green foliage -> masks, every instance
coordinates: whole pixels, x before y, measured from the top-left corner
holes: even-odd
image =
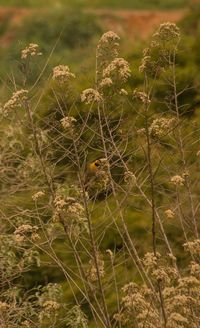
[[[146,0],[138,1],[140,0],[125,0],[127,1],[119,0],[118,1],[112,0],[95,0],[91,2],[90,0],[68,0],[67,5],[85,6],[92,8],[106,7],[115,8],[144,9],[172,9],[184,7],[188,4],[188,0],[154,0],[150,1]],[[66,1],[64,0],[59,0],[55,2],[54,0],[10,0],[8,1],[2,0],[2,5],[9,6],[13,6],[26,7],[24,6],[32,7],[43,6],[41,7],[49,6],[53,6],[58,7],[62,5],[66,5]]]

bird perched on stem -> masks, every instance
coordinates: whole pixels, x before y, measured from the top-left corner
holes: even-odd
[[[122,168],[119,167],[119,163],[120,159],[115,156],[113,156],[109,162],[107,158],[99,158],[89,163],[87,168],[85,180],[85,185],[90,199],[101,200],[105,199],[107,197],[112,193],[112,189],[111,180],[112,178],[115,182],[119,182],[123,175]]]

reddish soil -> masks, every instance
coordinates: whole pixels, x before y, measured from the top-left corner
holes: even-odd
[[[98,10],[90,10],[88,11],[93,12],[100,16],[101,23],[108,29],[110,29],[120,34],[136,39],[144,39],[151,35],[155,30],[161,23],[170,21],[175,23],[179,21],[183,18],[186,13],[186,10],[166,11],[160,11],[126,10],[115,10],[102,9]]]
[[[168,21],[173,22],[177,22],[182,19],[186,12],[185,10],[171,11],[148,11],[126,10],[112,10],[106,9],[92,10],[88,9],[87,12],[91,12],[96,14],[99,18],[100,23],[103,25],[104,29],[111,30],[115,31],[121,35],[126,36],[133,39],[144,39],[148,37],[156,28],[160,23]],[[1,47],[7,47],[15,38],[15,32],[17,27],[21,24],[22,20],[33,12],[33,10],[25,8],[6,8],[0,7],[0,24],[7,24],[7,28],[4,34],[0,38]]]

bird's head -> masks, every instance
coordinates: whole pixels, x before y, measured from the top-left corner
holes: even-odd
[[[89,164],[89,170],[94,173],[95,173],[100,169],[101,165],[101,161],[102,160],[98,159],[94,161]]]

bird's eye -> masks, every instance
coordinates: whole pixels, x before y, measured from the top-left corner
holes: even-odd
[[[97,168],[98,166],[99,168],[100,164],[99,162],[95,162],[94,164]]]

